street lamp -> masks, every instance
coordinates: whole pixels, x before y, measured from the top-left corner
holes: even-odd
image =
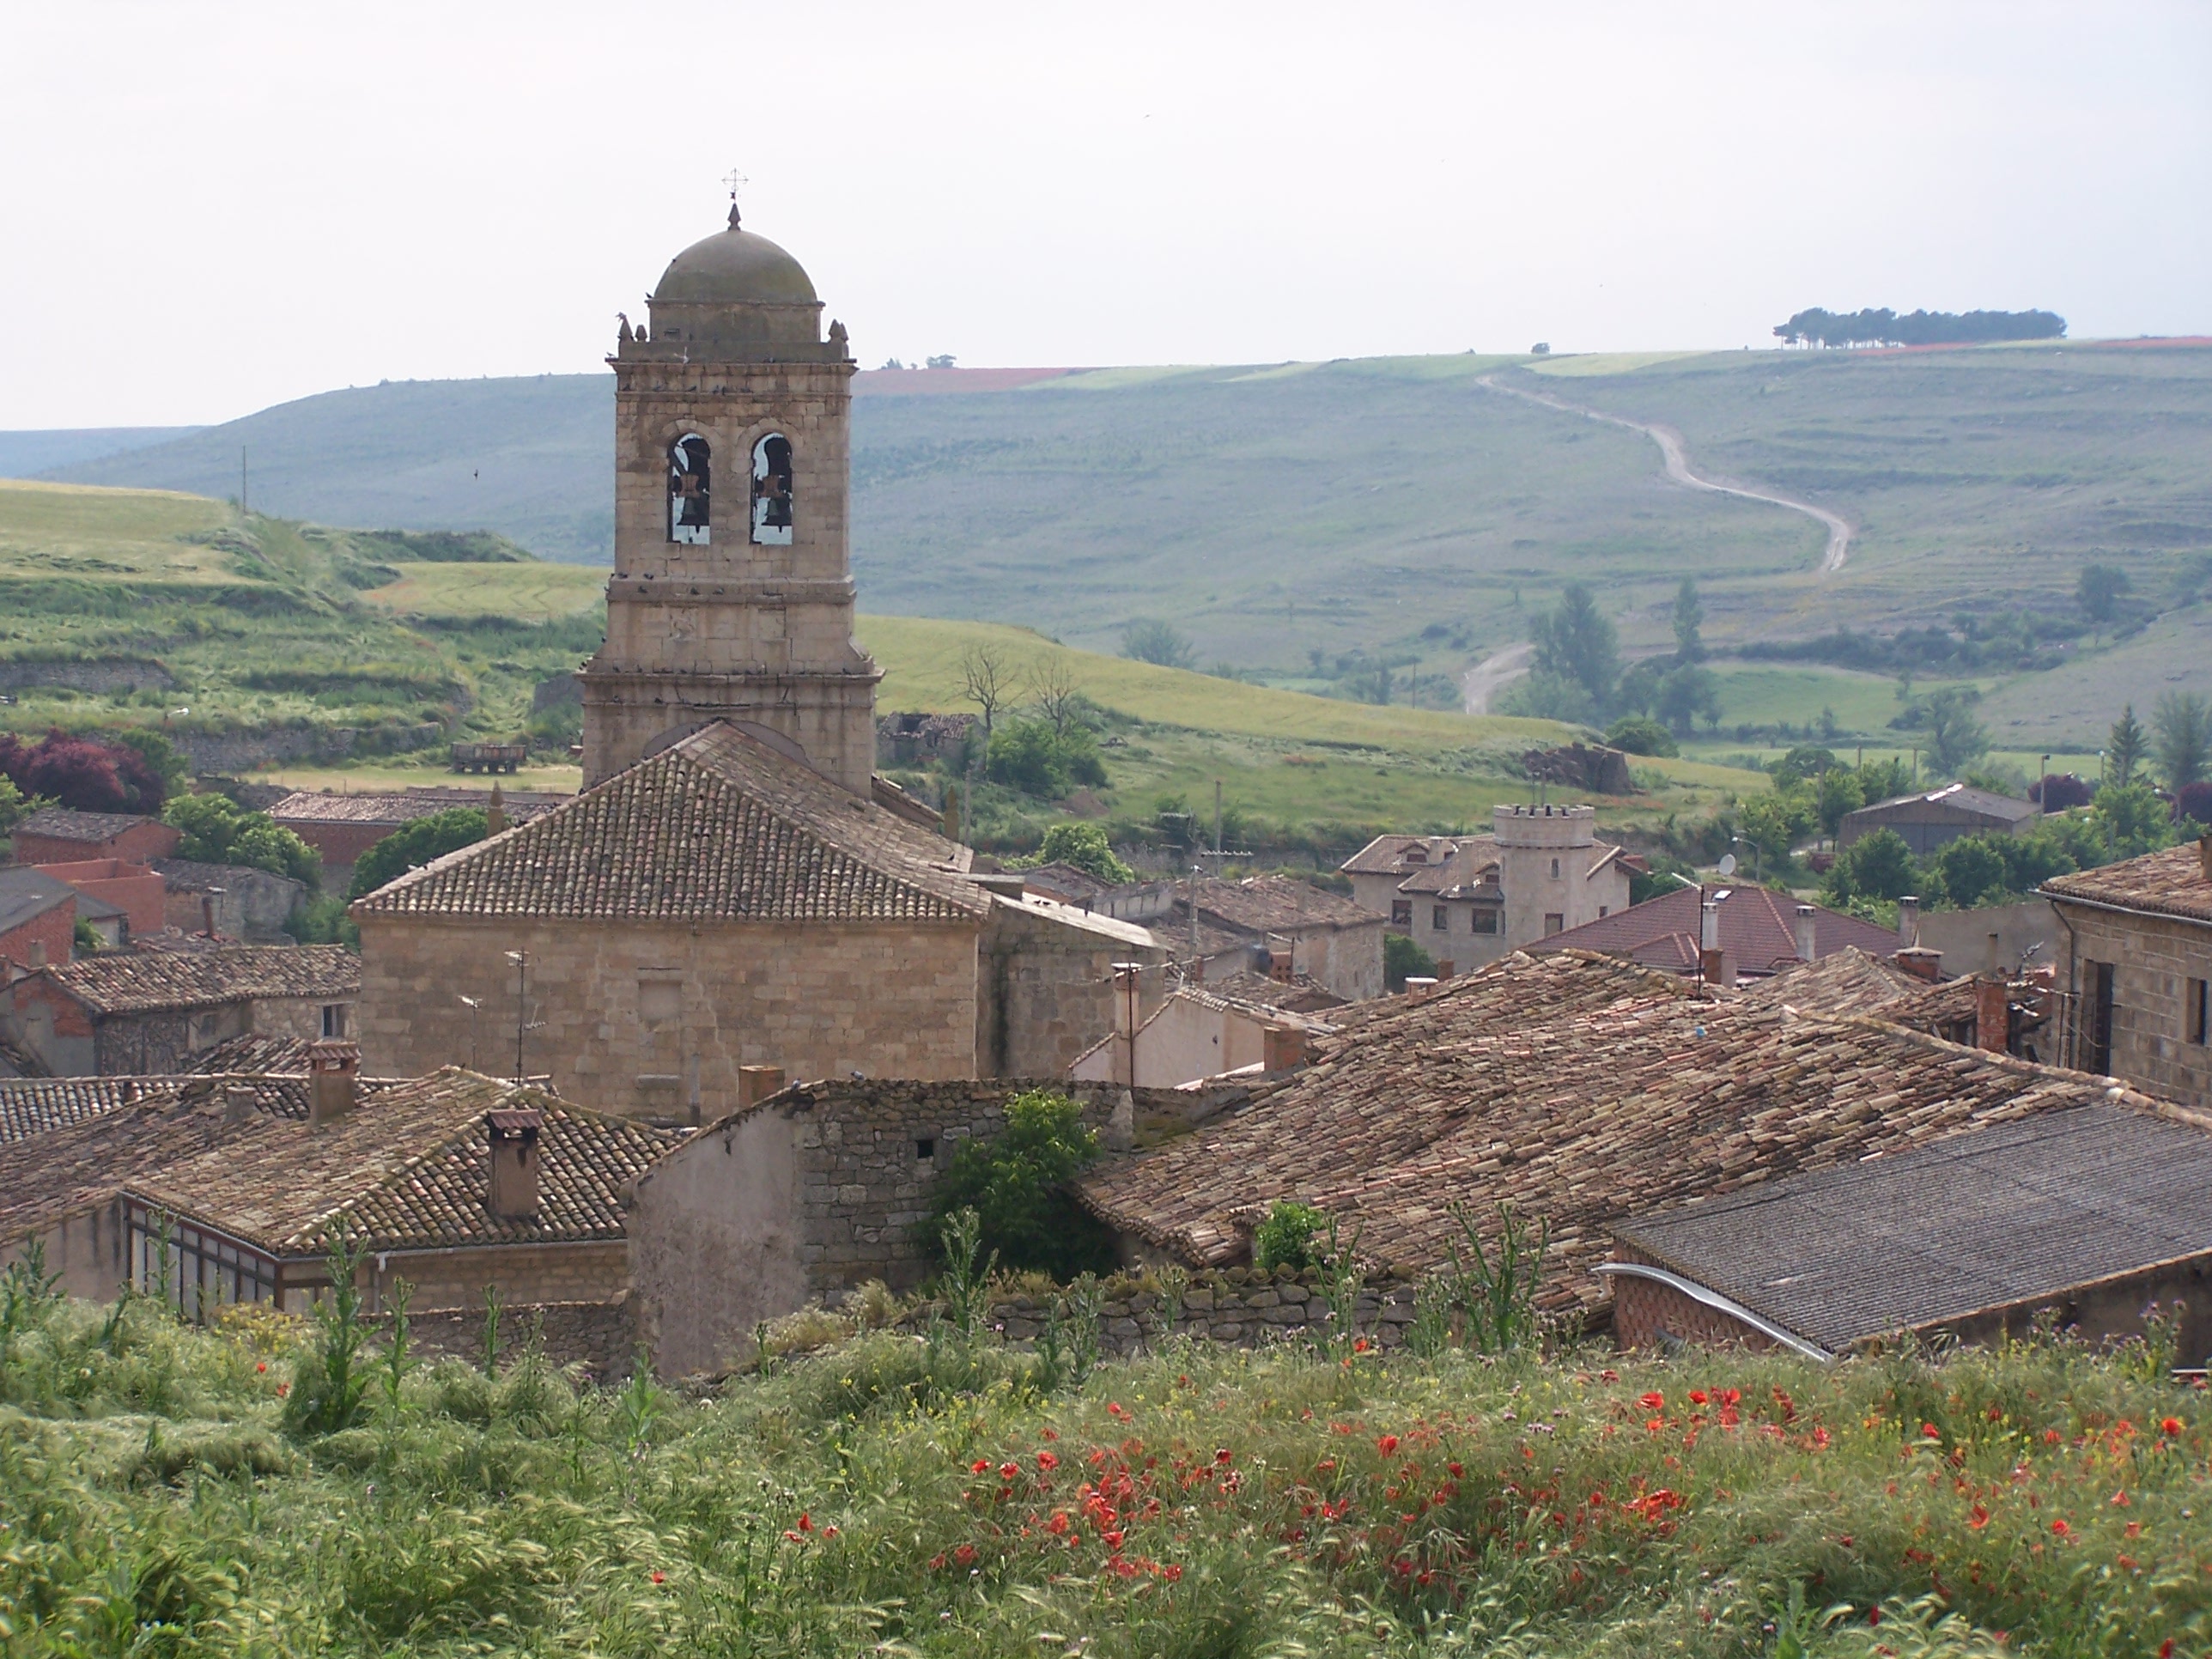
[[[2051,756],[2046,753],[2041,756],[2039,763],[2039,793],[2038,802],[2039,815],[2048,813],[2049,775],[2048,764]]]

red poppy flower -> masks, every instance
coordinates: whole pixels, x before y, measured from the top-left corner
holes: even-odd
[[[1984,1506],[1978,1503],[1972,1508],[1970,1517],[1970,1526],[1974,1529],[1978,1530],[1986,1527],[1990,1519],[1989,1512]]]
[[[1662,1410],[1665,1405],[1663,1393],[1651,1390],[1639,1396],[1638,1403],[1645,1409],[1656,1412]]]
[[[972,1565],[975,1559],[976,1553],[972,1546],[963,1543],[953,1552],[953,1559],[958,1565],[966,1566]]]
[[[802,1512],[798,1522],[798,1529],[803,1533],[812,1532],[813,1527],[809,1513]]]
[[[1929,1439],[1940,1439],[1942,1436],[1941,1430],[1933,1422],[1924,1422],[1921,1426],[1921,1435]]]
[[[1382,1455],[1388,1457],[1394,1455],[1400,1444],[1399,1437],[1395,1435],[1387,1434],[1379,1437],[1376,1443],[1378,1449]]]
[[[1039,1468],[1048,1473],[1057,1468],[1059,1461],[1055,1454],[1048,1450],[1038,1453],[1036,1460]]]
[[[1229,1448],[1218,1449],[1214,1455],[1214,1460],[1217,1464],[1226,1465],[1233,1462],[1233,1453]]]
[[[1171,1564],[1161,1569],[1161,1576],[1169,1582],[1179,1582],[1183,1575],[1183,1569],[1180,1565]]]
[[[2054,1520],[2051,1524],[2051,1531],[2056,1536],[2063,1538],[2071,1535],[2070,1525],[2063,1518]]]
[[[265,1373],[269,1368],[265,1360],[257,1364],[257,1373]]]
[[[1463,1466],[1460,1462],[1453,1462],[1447,1464],[1448,1472],[1455,1480],[1463,1478],[1464,1473]]]
[[[1103,1540],[1109,1550],[1120,1550],[1125,1535],[1121,1529],[1111,1529],[1102,1534]]]
[[[1687,1397],[1692,1403],[1702,1406],[1708,1403],[1709,1396],[1704,1390],[1692,1390]]]
[[[978,1459],[971,1464],[971,1472],[979,1474],[988,1473],[990,1467],[988,1459]]]
[[[1056,1536],[1065,1535],[1070,1528],[1069,1518],[1065,1511],[1056,1511],[1047,1523],[1047,1531]]]
[[[2179,1419],[2167,1417],[2161,1420],[2160,1428],[2161,1433],[2169,1437],[2178,1437],[2182,1431],[2183,1425]]]
[[[650,1575],[650,1582],[656,1585],[663,1584],[665,1581],[665,1573],[659,1570],[653,1570]]]
[[[1010,1461],[1001,1464],[999,1470],[1000,1479],[1010,1481],[1016,1478],[1020,1473],[1018,1465]]]

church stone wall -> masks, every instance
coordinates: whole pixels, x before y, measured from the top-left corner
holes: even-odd
[[[586,1108],[665,1121],[710,1121],[736,1108],[740,1065],[776,1065],[793,1080],[847,1076],[852,1072],[931,1079],[969,1076],[975,1068],[976,935],[973,924],[706,924],[370,916],[362,919],[363,971],[360,1024],[363,1070],[376,1075],[413,1075],[456,1062],[502,1075],[514,1070],[519,977],[504,953],[522,950],[530,960],[524,1066]],[[479,1012],[459,1001],[465,994],[483,1003]]]
[[[981,940],[978,968],[976,1055],[981,1075],[994,1077],[1066,1077],[1079,1057],[1115,1029],[1114,963],[1132,961],[1156,966],[1169,959],[1165,947],[1127,942],[1004,902],[996,904]],[[1156,1011],[1164,999],[1164,975],[1152,972],[1139,977],[1139,1021]]]

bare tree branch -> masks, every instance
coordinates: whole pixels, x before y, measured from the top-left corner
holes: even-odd
[[[999,712],[1009,698],[1014,677],[1011,664],[999,649],[988,644],[969,645],[963,651],[957,665],[962,676],[964,699],[975,703],[981,711],[987,738],[991,732]]]
[[[1027,672],[1026,681],[1029,697],[1041,716],[1052,726],[1056,734],[1064,737],[1073,720],[1081,694],[1071,667],[1064,659],[1044,655],[1032,661]]]

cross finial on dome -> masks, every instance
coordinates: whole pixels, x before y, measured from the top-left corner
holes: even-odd
[[[729,190],[731,204],[728,222],[730,229],[738,229],[740,225],[740,216],[738,203],[738,192],[750,181],[739,172],[733,168],[722,180]]]

